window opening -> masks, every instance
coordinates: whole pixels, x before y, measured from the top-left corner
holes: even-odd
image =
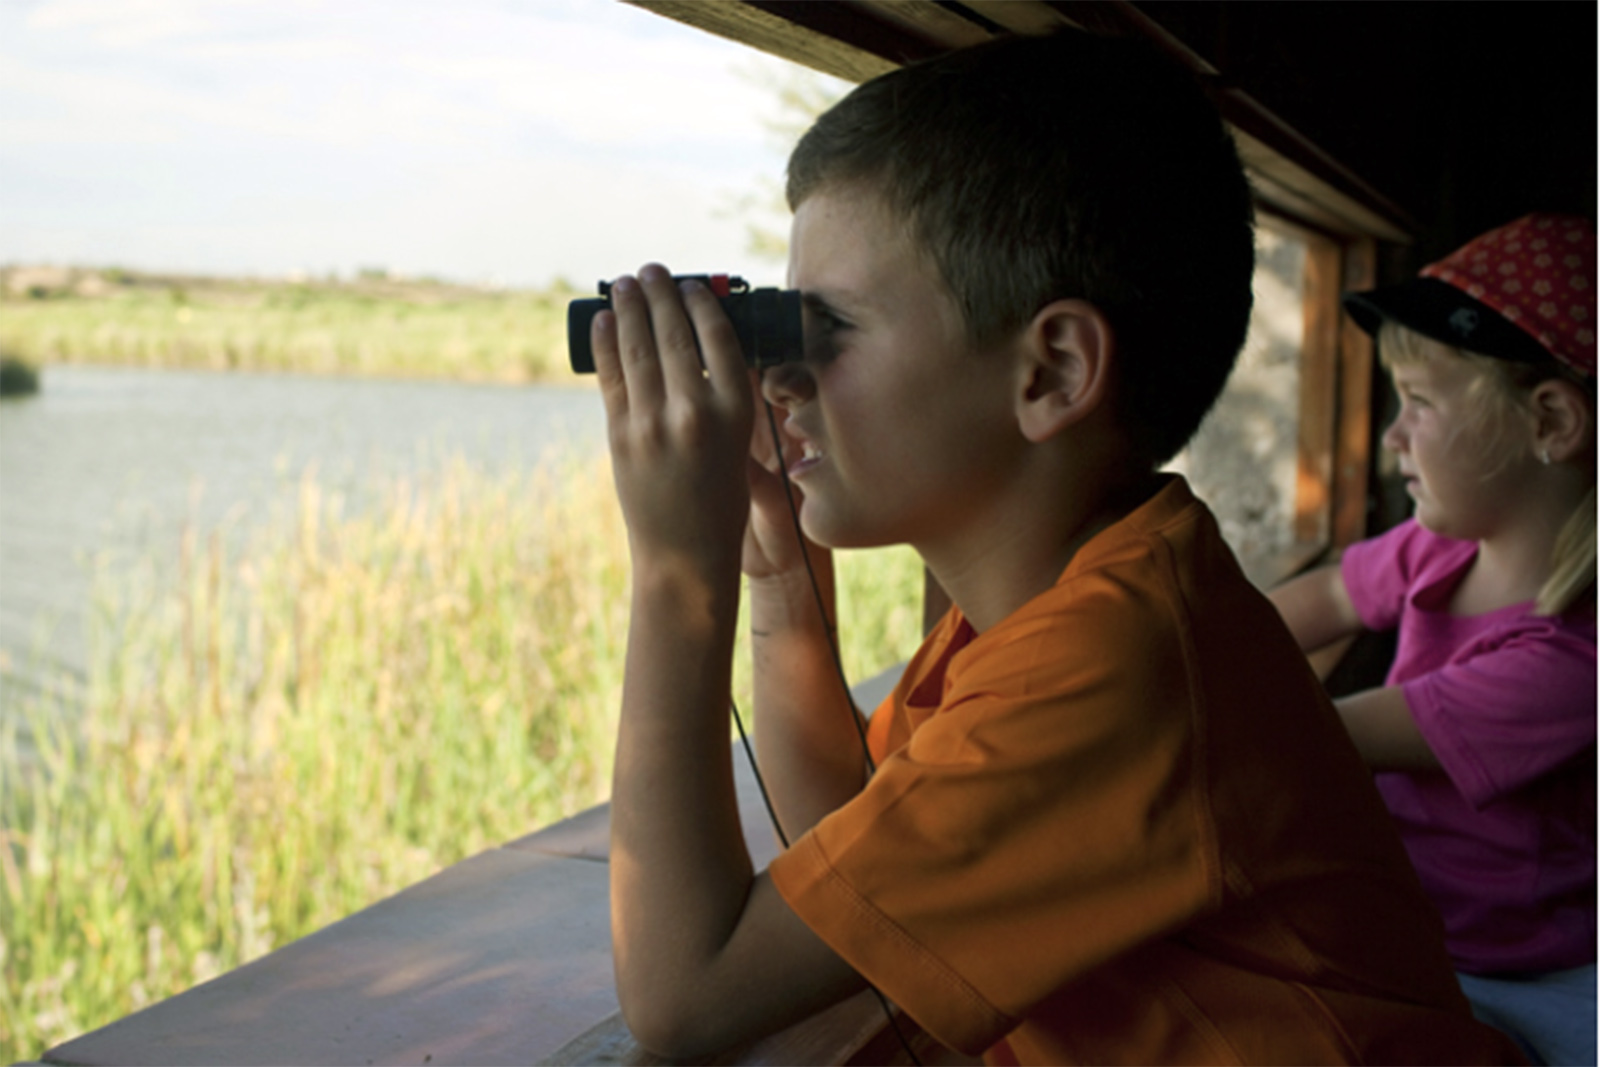
[[[1305,347],[1308,241],[1305,234],[1271,215],[1260,215],[1257,227],[1257,261],[1253,282],[1255,300],[1246,341],[1225,390],[1187,447],[1167,467],[1186,476],[1197,495],[1215,511],[1223,534],[1250,575],[1258,580],[1295,546],[1299,469],[1302,379],[1301,357]]]

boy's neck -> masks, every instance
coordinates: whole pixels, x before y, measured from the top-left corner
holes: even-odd
[[[1149,471],[1119,482],[1100,485],[1091,492],[1073,492],[1070,486],[1059,487],[1054,495],[1023,494],[1010,508],[1001,508],[990,518],[988,542],[979,548],[944,552],[933,546],[917,546],[931,573],[977,632],[989,629],[1053,586],[1081,547],[1149,500],[1165,481],[1159,473]]]

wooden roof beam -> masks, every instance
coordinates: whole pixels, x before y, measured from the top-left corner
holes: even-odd
[[[914,61],[978,43],[1000,33],[1043,34],[1064,26],[1139,36],[1151,41],[1202,77],[1236,138],[1260,200],[1329,232],[1405,243],[1418,227],[1403,210],[1244,91],[1231,85],[1210,63],[1127,0],[777,0],[625,0],[669,18],[856,83]]]

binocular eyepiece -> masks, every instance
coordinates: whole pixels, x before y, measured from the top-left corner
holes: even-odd
[[[723,274],[708,275],[676,275],[674,281],[695,280],[707,286],[717,296],[735,331],[746,363],[758,369],[801,358],[804,352],[801,295],[799,291],[770,288],[751,289],[744,279]],[[575,374],[593,373],[595,369],[590,340],[590,325],[595,314],[609,307],[610,283],[602,281],[599,285],[600,297],[574,300],[569,304],[567,320],[570,363]]]

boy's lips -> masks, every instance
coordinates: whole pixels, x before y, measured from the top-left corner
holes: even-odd
[[[801,439],[801,457],[790,465],[788,472],[791,478],[799,478],[823,461],[825,454],[819,446],[809,440]]]
[[[799,432],[792,422],[786,428],[800,451],[800,457],[789,464],[788,473],[791,478],[800,476],[814,467],[824,459],[825,453],[821,446],[804,433]]]

